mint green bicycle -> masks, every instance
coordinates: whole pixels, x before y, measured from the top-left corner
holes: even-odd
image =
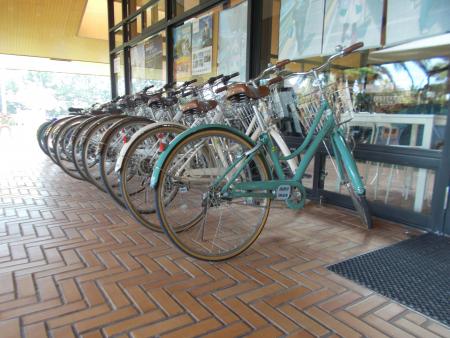
[[[261,103],[270,96],[270,88],[259,84],[263,78],[276,72],[278,76],[270,80],[271,84],[282,81],[281,71],[290,61],[284,60],[262,72],[258,77],[248,83],[233,84],[227,88],[227,99],[238,104],[244,102],[250,106],[256,118],[260,132],[256,141],[237,130],[225,125],[206,125],[190,129],[178,135],[160,157],[155,166],[151,180],[155,195],[155,205],[161,226],[174,244],[187,254],[199,259],[214,261],[224,260],[240,254],[254,242],[261,232],[267,220],[272,199],[283,200],[289,208],[300,209],[304,207],[306,194],[302,179],[309,164],[321,143],[328,149],[330,143],[334,157],[333,162],[342,185],[347,187],[356,210],[367,229],[372,227],[371,216],[365,196],[365,189],[352,154],[346,142],[342,128],[342,121],[352,108],[345,109],[351,101],[348,91],[340,90],[338,86],[324,86],[319,79],[319,73],[330,65],[334,59],[345,56],[362,47],[363,43],[357,43],[332,56],[321,66],[304,73],[292,73],[287,76],[313,77],[317,91],[302,98],[298,107],[300,118],[307,133],[303,143],[289,155],[283,155],[271,136],[271,129],[275,124],[270,115]],[[288,173],[286,162],[301,155],[302,159],[297,168]]]

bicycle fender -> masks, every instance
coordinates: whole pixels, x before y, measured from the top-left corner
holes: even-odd
[[[136,123],[140,122],[145,123],[145,122],[152,123],[156,123],[152,120],[144,117],[142,118],[140,117],[130,116],[125,118],[114,123],[103,135],[99,143],[98,150],[97,149],[98,154],[100,154],[106,151],[106,145],[105,140],[106,140],[110,137],[112,133],[116,132],[118,128],[130,122],[136,122]]]
[[[170,143],[166,150],[161,154],[156,163],[153,171],[150,183],[151,188],[154,189],[159,181],[162,167],[166,159],[173,149],[187,137],[197,132],[205,130],[222,130],[230,132],[242,137],[252,145],[254,146],[256,143],[249,137],[237,129],[227,126],[219,124],[208,124],[206,125],[202,125],[197,127],[191,128],[176,136],[174,140]]]
[[[117,174],[121,171],[124,159],[126,158],[128,151],[135,140],[148,131],[162,126],[175,126],[180,128],[180,131],[185,129],[186,131],[187,127],[181,124],[173,122],[160,122],[156,123],[152,123],[140,129],[135,133],[132,136],[128,142],[122,147],[118,157],[116,163],[114,170]]]
[[[348,174],[356,193],[360,195],[365,195],[365,187],[361,179],[355,160],[347,146],[345,141],[341,133],[335,133],[331,136],[336,147],[340,154],[344,166],[346,166]]]

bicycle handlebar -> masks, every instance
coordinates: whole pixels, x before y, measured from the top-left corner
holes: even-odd
[[[325,63],[306,72],[295,72],[287,75],[286,77],[297,76],[304,76],[319,72],[328,67],[331,63],[333,61],[338,58],[349,55],[358,49],[364,46],[364,42],[358,42],[342,50],[341,51],[330,56]]]
[[[219,74],[221,75],[218,75],[214,77],[209,78],[207,81],[207,83],[211,85],[215,82],[225,76],[223,74]]]
[[[270,86],[272,85],[280,82],[284,80],[283,79],[281,76],[277,76],[271,79],[267,82],[267,85]]]
[[[230,79],[236,77],[240,75],[240,73],[238,72],[234,72],[236,73],[233,73],[229,75],[224,76],[222,79],[222,83],[226,85]]]
[[[276,69],[281,69],[285,67],[285,66],[291,62],[291,60],[289,59],[284,59],[286,60],[279,61],[275,66]]]
[[[350,54],[360,48],[364,46],[364,43],[362,42],[358,42],[342,50],[342,56],[346,56],[346,55]]]
[[[182,86],[185,87],[186,87],[198,81],[196,80],[198,79],[194,79],[189,81],[184,82]]]
[[[69,106],[68,111],[72,113],[76,113],[84,111],[86,109],[82,108],[70,107]]]

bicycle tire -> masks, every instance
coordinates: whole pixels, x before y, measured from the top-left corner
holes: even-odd
[[[152,165],[155,163],[145,162],[148,167],[148,172],[142,172],[143,179],[134,173],[130,173],[132,165],[136,162],[133,156],[137,150],[145,141],[151,137],[157,137],[158,134],[170,134],[177,135],[186,130],[186,127],[176,123],[162,122],[145,127],[135,134],[123,150],[121,156],[119,165],[120,169],[119,176],[119,186],[121,195],[124,203],[127,209],[133,217],[141,224],[154,231],[163,232],[156,219],[150,219],[150,216],[155,214],[154,202],[150,202],[144,201],[144,206],[138,206],[136,200],[140,197],[136,194],[144,193],[144,196],[148,196],[151,194],[144,189],[150,189],[150,185],[146,184],[141,191],[139,185],[135,190],[131,186],[131,176],[138,182],[149,182],[152,172]],[[160,154],[155,154],[155,162]],[[141,162],[137,162],[139,167]]]
[[[118,205],[124,208],[126,208],[125,202],[123,201],[119,186],[119,176],[115,170],[116,163],[121,150],[122,150],[125,145],[138,130],[146,125],[156,123],[152,120],[145,117],[138,117],[130,116],[128,118],[118,121],[108,129],[101,139],[99,149],[100,158],[99,163],[99,171],[102,185]],[[117,142],[118,137],[126,137],[118,143],[114,145],[112,143]],[[125,135],[118,135],[119,132],[126,133]]]
[[[73,141],[72,138],[73,133],[75,132],[79,125],[83,123],[85,119],[90,118],[86,114],[71,121],[70,123],[66,124],[58,135],[55,141],[56,145],[56,159],[58,164],[64,172],[75,179],[84,180],[74,164],[74,160],[72,150],[71,142]]]
[[[224,127],[208,126],[195,132],[180,136],[174,146],[168,149],[165,155],[165,160],[161,163],[160,176],[155,186],[155,203],[160,224],[164,231],[175,246],[188,255],[201,260],[212,261],[222,261],[243,253],[260,235],[267,221],[270,209],[271,198],[265,197],[259,203],[256,197],[244,197],[243,203],[237,203],[238,207],[223,216],[223,211],[219,211],[222,201],[214,200],[215,197],[208,198],[210,191],[204,192],[197,186],[192,185],[186,191],[192,190],[194,194],[202,197],[200,206],[192,195],[185,198],[179,197],[182,202],[190,205],[176,205],[172,201],[168,204],[164,197],[166,187],[171,185],[168,173],[175,170],[177,162],[185,166],[186,160],[180,160],[184,147],[189,160],[192,156],[191,148],[195,151],[200,147],[212,145],[228,146],[228,150],[224,157],[218,155],[213,159],[207,157],[215,152],[215,148],[210,152],[201,154],[206,160],[196,160],[192,167],[208,180],[208,172],[221,172],[218,162],[224,160],[235,161],[234,155],[243,154],[253,148],[255,144],[236,130]],[[271,177],[269,168],[264,157],[257,153],[252,161],[248,163],[248,168],[244,168],[239,175],[241,180],[243,174],[252,181],[255,177],[260,180],[266,180]],[[189,218],[184,217],[186,224],[181,226],[176,224],[177,213],[191,211],[195,208],[204,210],[204,216],[200,219],[196,216]],[[248,207],[262,210],[250,231],[245,236],[238,231],[247,227],[236,224],[238,220],[248,224],[253,222],[253,211],[248,211]],[[219,224],[215,230],[211,228],[210,223],[206,224],[209,215],[209,219],[218,219]],[[170,216],[166,208],[171,206],[175,212],[174,216]],[[228,221],[229,216],[232,225],[222,226],[222,219]],[[222,230],[224,235],[216,242],[217,236]],[[202,140],[209,136],[213,142],[209,143]],[[211,183],[206,182],[202,185],[210,189]],[[206,164],[203,168],[196,169],[199,163]],[[183,182],[179,176],[175,176],[177,182]],[[198,182],[202,183],[205,179],[201,177]],[[183,194],[182,190],[178,189],[180,197]],[[208,210],[212,210],[215,214],[208,214]],[[224,140],[212,139],[222,137]],[[202,211],[196,211],[200,216]],[[188,147],[191,142],[194,146]],[[237,153],[232,155],[231,150]],[[226,137],[230,142],[225,142]],[[208,162],[213,165],[208,167]],[[186,170],[181,168],[176,171]],[[209,181],[214,181],[211,177]],[[196,189],[201,191],[196,193]],[[196,236],[191,239],[191,235]]]
[[[85,133],[81,152],[82,155],[81,160],[81,167],[88,181],[104,192],[106,192],[105,188],[101,183],[101,178],[98,167],[99,163],[99,142],[106,131],[116,122],[128,117],[123,115],[113,115],[111,116],[107,116],[91,124]]]
[[[74,119],[78,118],[74,116],[70,116],[70,117],[59,120],[59,123],[55,124],[52,128],[52,130],[47,139],[47,143],[48,155],[55,164],[59,165],[56,158],[56,140],[61,132],[64,128],[66,126],[71,123]]]
[[[46,121],[39,126],[36,132],[37,141],[40,148],[46,155],[47,153],[47,151],[44,145],[44,138],[45,130],[51,125],[52,121]]]
[[[83,179],[88,180],[87,176],[82,169],[82,144],[84,140],[84,136],[91,125],[100,119],[105,117],[106,113],[101,115],[96,115],[92,116],[81,123],[74,131],[71,137],[71,143],[72,147],[71,151],[73,155],[73,160],[75,167],[78,171]]]

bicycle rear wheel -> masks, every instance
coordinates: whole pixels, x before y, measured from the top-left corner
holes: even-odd
[[[46,121],[39,126],[37,130],[36,135],[39,146],[44,153],[47,154],[48,154],[47,149],[44,144],[44,135],[47,128],[49,128],[52,122],[50,121]]]
[[[96,116],[91,116],[82,122],[73,132],[70,139],[70,143],[72,148],[71,152],[73,160],[74,165],[76,169],[79,173],[82,178],[88,181],[90,181],[83,169],[82,163],[83,153],[83,145],[86,139],[86,134],[92,125],[97,122],[101,119],[105,117],[105,115],[94,115]]]
[[[69,175],[74,178],[82,180],[84,179],[76,168],[74,162],[72,150],[73,135],[78,127],[82,122],[88,118],[88,116],[80,116],[69,123],[65,125],[55,140],[56,155],[56,159],[59,166]]]
[[[120,121],[126,118],[126,116],[120,115],[114,115],[103,118],[89,127],[85,135],[85,140],[82,144],[82,148],[81,167],[88,180],[102,191],[106,192],[105,188],[102,184],[100,172],[99,168],[100,160],[99,148],[102,137],[105,133],[115,122]]]
[[[125,205],[119,187],[119,175],[116,173],[115,168],[120,152],[124,146],[138,130],[147,125],[155,122],[147,118],[139,117],[129,117],[117,122],[105,133],[100,142],[99,154],[100,158],[99,163],[99,168],[102,184],[111,196],[120,206],[125,207]]]
[[[155,201],[158,217],[164,230],[174,244],[186,254],[202,260],[219,261],[233,257],[243,252],[254,242],[261,232],[267,220],[271,199],[267,197],[267,191],[258,195],[256,191],[250,196],[244,193],[244,197],[226,198],[220,194],[221,187],[231,180],[234,172],[238,176],[231,182],[236,183],[252,182],[268,180],[270,176],[266,160],[258,153],[249,162],[242,161],[226,175],[225,170],[241,156],[254,147],[251,141],[237,132],[214,127],[210,127],[191,134],[189,134],[172,149],[161,166],[161,175],[155,187]],[[236,173],[241,166],[243,167],[241,173]],[[220,182],[215,181],[225,175]]]
[[[47,155],[49,156],[51,160],[57,164],[56,158],[56,154],[55,141],[58,135],[64,126],[75,117],[71,116],[69,117],[64,117],[60,119],[53,122],[49,127],[45,129],[44,136],[44,147],[47,151]]]
[[[154,194],[150,186],[150,181],[155,163],[158,160],[159,156],[169,142],[186,129],[186,127],[173,123],[160,123],[144,127],[141,131],[137,132],[129,142],[119,165],[120,169],[119,181],[120,193],[126,207],[134,218],[143,225],[155,231],[162,231],[155,213]]]

